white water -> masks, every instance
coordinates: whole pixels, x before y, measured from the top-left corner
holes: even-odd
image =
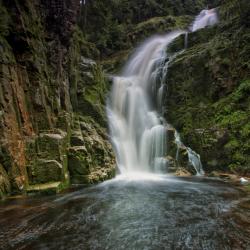
[[[188,32],[184,31],[178,30],[162,36],[155,36],[147,40],[138,48],[125,66],[121,76],[114,77],[111,95],[110,102],[107,108],[112,142],[116,155],[117,164],[121,174],[142,173],[161,173],[167,171],[167,131],[166,126],[168,126],[167,122],[161,116],[163,98],[168,66],[169,61],[173,58],[167,56],[166,49],[169,44],[179,36]],[[212,16],[211,12],[216,13],[215,11],[202,11],[193,24],[191,30],[193,31],[215,23],[210,16]],[[203,173],[199,155],[187,147],[185,147],[178,136],[176,143],[179,147],[178,143],[187,150],[190,162],[199,174]]]
[[[190,28],[191,32],[193,32],[206,27],[207,26],[211,26],[216,24],[217,22],[218,24],[218,16],[216,10],[217,9],[211,9],[209,10],[202,10],[199,15],[195,18],[195,20]]]
[[[177,145],[176,160],[178,161],[179,156],[179,152],[180,148],[185,149],[186,149],[188,155],[189,163],[189,164],[193,166],[195,170],[197,175],[200,176],[204,175],[204,171],[202,167],[202,164],[200,159],[200,155],[198,154],[189,147],[186,147],[181,140],[179,133],[176,130],[175,133],[175,142]]]

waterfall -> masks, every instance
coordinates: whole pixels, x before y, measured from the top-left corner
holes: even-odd
[[[113,84],[110,96],[110,100],[107,106],[107,111],[111,135],[111,140],[115,152],[118,169],[121,174],[136,173],[159,173],[166,172],[167,164],[166,155],[167,157],[167,128],[168,124],[161,115],[162,109],[162,101],[164,94],[168,65],[172,58],[167,55],[167,46],[182,34],[186,34],[186,40],[188,36],[186,31],[178,30],[162,36],[154,36],[143,43],[135,52],[125,66],[121,76],[117,76],[113,78]],[[191,28],[192,31],[214,24],[212,17],[212,11],[202,11],[193,24]],[[199,175],[203,173],[199,155],[189,148],[186,147],[190,163],[196,170]],[[178,136],[176,140],[177,147],[180,144],[185,147]]]
[[[199,15],[195,18],[195,20],[191,26],[190,28],[191,32],[193,32],[206,27],[207,26],[211,26],[217,23],[218,21],[218,16],[216,10],[217,9],[211,9],[209,10],[202,10]]]

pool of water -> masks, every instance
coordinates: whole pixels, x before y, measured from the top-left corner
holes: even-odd
[[[153,178],[119,178],[97,185],[75,191],[70,193],[47,197],[39,197],[4,201],[0,203],[0,249],[112,249],[116,250],[123,249],[151,249],[209,249],[250,249],[250,243],[249,200],[246,199],[245,194],[226,183],[205,178],[182,178],[157,176]]]

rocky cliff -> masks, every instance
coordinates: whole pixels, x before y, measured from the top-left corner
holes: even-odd
[[[85,57],[90,57],[93,50],[87,44],[76,23],[79,9],[79,1],[73,0],[59,0],[30,1],[0,1],[0,142],[0,197],[10,193],[23,193],[44,190],[59,190],[67,186],[71,183],[90,183],[105,179],[114,174],[114,159],[110,145],[107,140],[107,134],[104,106],[107,84],[99,64]]]
[[[250,6],[249,2],[245,0],[237,1],[232,0],[228,1],[224,1],[218,9],[220,20],[219,24],[215,27],[204,29],[189,35],[188,40],[188,48],[177,55],[170,65],[167,80],[168,91],[165,100],[165,116],[180,132],[185,143],[201,154],[201,158],[205,169],[208,172],[215,170],[229,171],[235,173],[249,175],[250,171],[250,124],[250,101],[249,97],[250,85],[250,59],[249,61],[250,48],[249,44],[250,38],[250,22],[249,18]],[[168,51],[172,53],[183,50],[184,36],[175,41]]]
[[[178,28],[186,28],[198,12],[207,5],[219,6],[220,21],[219,25],[190,34],[188,38],[188,47],[183,51],[183,37],[176,40],[169,49],[169,54],[182,50],[170,64],[167,79],[168,91],[165,97],[165,116],[179,131],[185,144],[190,146],[199,153],[206,171],[220,170],[249,174],[250,137],[249,76],[249,15],[250,8],[247,0],[236,1],[196,0],[175,1],[169,0],[127,1],[86,0],[84,4],[76,0],[14,0],[6,1],[0,0],[0,198],[10,194],[59,191],[67,187],[72,183],[81,184],[92,183],[107,179],[114,175],[115,162],[107,132],[107,124],[104,105],[109,84],[105,78],[102,67],[98,61],[100,57],[107,72],[117,72],[121,64],[136,45],[146,37],[156,33],[163,33]]]

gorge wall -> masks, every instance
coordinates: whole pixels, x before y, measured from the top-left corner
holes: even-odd
[[[0,1],[0,141],[0,197],[10,193],[22,193],[46,190],[58,191],[66,187],[71,183],[92,183],[108,178],[114,174],[114,157],[107,137],[104,105],[107,86],[100,65],[94,61],[86,58],[90,56],[91,46],[87,46],[82,33],[76,25],[80,2],[75,0],[67,1],[62,0],[30,1]]]

